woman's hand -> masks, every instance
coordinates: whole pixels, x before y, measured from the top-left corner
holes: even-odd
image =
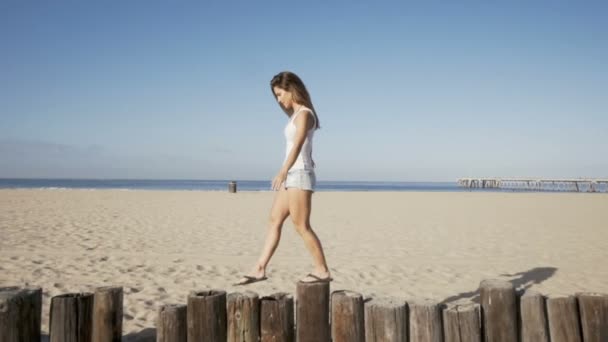
[[[287,175],[287,171],[283,169],[281,169],[277,175],[275,177],[272,182],[272,190],[278,191],[281,187],[281,185],[286,179]]]

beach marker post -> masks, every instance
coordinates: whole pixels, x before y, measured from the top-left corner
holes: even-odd
[[[589,292],[576,293],[580,315],[580,319],[582,327],[583,339],[585,342],[589,341],[593,342],[608,341],[608,294],[595,293]]]
[[[299,281],[296,287],[296,342],[330,342],[329,309],[329,291],[330,285],[328,281],[308,283]]]
[[[295,342],[294,333],[294,303],[293,296],[287,293],[279,292],[271,295],[262,297],[260,301],[260,324],[261,342],[273,342],[278,341],[291,342]]]
[[[187,306],[184,304],[165,304],[160,307],[158,311],[157,325],[157,342],[187,342]]]
[[[0,341],[5,342],[40,341],[41,335],[42,295],[42,289],[39,287],[20,287],[13,286],[9,287],[0,287]]]
[[[365,342],[383,342],[385,341],[396,342],[408,341],[407,331],[408,333],[408,311],[407,304],[404,300],[400,300],[395,298],[374,298],[364,303],[365,321]]]
[[[456,305],[443,309],[443,318],[444,342],[482,342],[481,332],[480,311],[480,304],[466,304],[464,305]]]
[[[434,342],[443,342],[441,314],[442,309],[441,305],[432,300],[418,300],[416,301],[408,301],[409,315],[409,342],[421,342],[425,341]]]
[[[516,295],[514,287],[510,282],[500,280],[490,279],[481,281],[479,288],[483,315],[484,337],[484,341],[489,342],[510,342],[518,340],[517,308],[516,299]]]
[[[204,291],[191,291],[187,300],[187,340],[193,342],[203,341],[216,342],[225,342],[227,338],[226,292],[222,290],[206,290]]]
[[[547,313],[550,338],[551,342],[582,342],[581,329],[579,323],[579,318],[576,297],[571,295],[548,295],[546,301]]]
[[[229,294],[227,298],[227,303],[228,342],[258,342],[260,337],[260,301],[257,293],[246,290],[243,294],[238,292]]]
[[[82,292],[84,293],[71,293],[54,296],[51,300],[49,323],[49,328],[50,342],[80,341],[85,342],[89,342],[92,340],[93,318],[94,293]]]
[[[545,311],[545,301],[544,296],[534,291],[526,290],[520,298],[520,310],[521,336],[522,342],[549,342],[549,335],[547,325],[547,319]]]
[[[92,342],[108,342],[121,341],[122,337],[123,303],[123,288],[116,286],[107,286],[97,288],[94,293],[93,310],[93,317]]]
[[[334,291],[331,296],[331,333],[333,342],[365,342],[364,319],[364,304],[362,295],[356,292],[344,290]]]

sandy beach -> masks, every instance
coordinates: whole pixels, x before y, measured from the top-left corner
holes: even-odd
[[[268,217],[274,193],[264,192],[147,191],[95,190],[0,190],[0,286],[31,284],[43,287],[43,332],[47,333],[50,297],[68,292],[91,291],[97,286],[119,285],[124,287],[124,310],[123,333],[133,339],[151,333],[159,306],[169,303],[185,303],[188,291],[215,288],[233,292],[248,289],[264,295],[280,291],[295,293],[295,283],[312,269],[311,258],[289,219],[284,226],[282,240],[267,271],[268,281],[242,287],[231,286],[257,259],[266,233]],[[491,278],[509,280],[520,289],[532,288],[544,294],[572,294],[583,291],[608,292],[608,210],[608,195],[577,193],[385,192],[316,192],[313,199],[312,225],[322,242],[334,279],[331,290],[346,289],[360,292],[366,296],[390,296],[408,298],[429,298],[446,303],[477,301],[479,281]]]

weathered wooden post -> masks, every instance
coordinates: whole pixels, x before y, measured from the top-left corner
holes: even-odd
[[[297,342],[330,342],[329,312],[329,290],[330,286],[329,282],[322,282],[306,283],[301,281],[297,283],[296,308],[296,338]]]
[[[441,308],[439,304],[431,300],[421,300],[417,301],[408,301],[409,311],[409,342],[442,342],[443,340],[441,316]]]
[[[520,297],[520,314],[521,334],[522,342],[549,342],[549,339],[547,325],[547,320],[545,312],[545,301],[543,296],[539,293],[528,290]]]
[[[237,191],[237,182],[235,181],[230,181],[228,185],[229,185],[229,192],[232,193],[236,193]]]
[[[332,342],[365,342],[364,315],[364,309],[363,298],[361,294],[355,292],[343,291],[334,291],[331,296],[331,315],[332,319],[331,330]]]
[[[157,342],[187,342],[187,306],[183,304],[165,304],[159,308],[157,322]]]
[[[294,342],[294,303],[292,295],[285,293],[276,293],[269,296],[262,297],[260,305],[261,342]]]
[[[465,305],[457,305],[444,309],[443,314],[444,342],[482,342],[481,333],[480,308],[478,304],[467,304]]]
[[[408,322],[407,305],[404,301],[392,298],[383,298],[379,299],[373,299],[364,303],[365,317],[365,342],[402,342],[407,341],[407,326]]]
[[[93,293],[71,293],[55,296],[51,299],[49,333],[50,337],[50,342],[90,342],[92,339],[93,317],[93,309],[94,297]]]
[[[0,341],[5,342],[40,341],[41,335],[42,295],[42,289],[39,287],[0,287]]]
[[[120,342],[122,338],[123,303],[123,287],[113,287],[109,286],[97,288],[94,293],[93,314],[93,334],[92,342]]]
[[[553,342],[582,342],[581,335],[581,331],[579,323],[579,316],[577,306],[576,297],[572,296],[552,295],[547,297],[546,301],[550,339]]]
[[[514,288],[512,284],[506,281],[496,280],[483,280],[480,284],[480,293],[483,315],[485,342],[508,342],[517,341],[518,337],[516,296]]]
[[[228,327],[228,342],[257,342],[260,337],[260,303],[258,294],[250,291],[246,291],[243,293],[232,293],[227,296],[228,308],[227,313]]]
[[[226,292],[222,290],[210,290],[206,291],[193,291],[189,294],[187,304],[187,328],[188,342],[198,342],[202,341],[219,342],[224,342],[227,340],[226,311]]]
[[[601,342],[608,341],[608,294],[590,293],[578,293],[577,296],[581,322],[582,326],[583,340],[586,342]]]

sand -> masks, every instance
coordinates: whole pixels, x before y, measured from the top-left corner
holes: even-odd
[[[100,286],[117,285],[124,287],[124,310],[123,331],[128,342],[152,337],[158,306],[169,303],[185,303],[190,290],[223,289],[229,292],[249,290],[265,295],[280,291],[295,293],[295,283],[312,269],[312,260],[289,219],[284,226],[282,240],[267,270],[268,280],[242,288],[230,286],[253,265],[262,247],[274,192],[264,192],[146,191],[53,189],[49,190],[0,190],[0,286],[35,284],[43,288],[43,332],[48,333],[48,315],[51,296],[70,292],[91,291]],[[368,296],[431,299],[448,304],[478,301],[478,285],[483,278],[510,280],[519,289],[534,289],[544,294],[571,294],[584,291],[608,293],[608,195],[576,193],[386,192],[316,192],[313,197],[312,226],[322,241],[333,277],[332,290],[349,289]]]

